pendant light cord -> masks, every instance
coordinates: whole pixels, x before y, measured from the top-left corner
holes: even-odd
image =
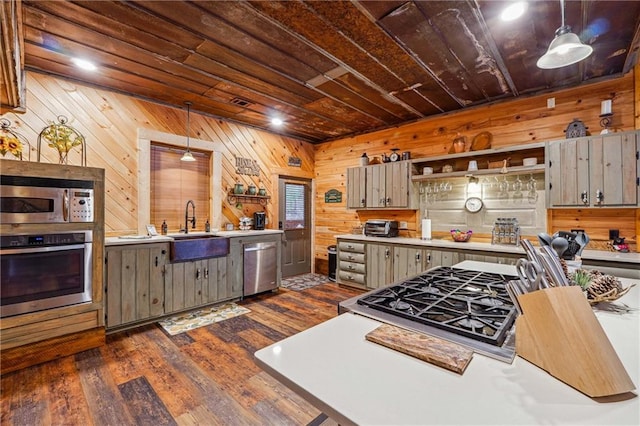
[[[564,4],[564,0],[560,0],[561,6],[561,18],[562,22],[561,26],[564,27],[565,25],[565,13]]]
[[[188,102],[188,101],[184,103],[187,105],[187,130],[186,134],[187,138],[187,148],[189,151],[190,143],[189,145],[189,140],[190,120],[190,108],[191,102]]]

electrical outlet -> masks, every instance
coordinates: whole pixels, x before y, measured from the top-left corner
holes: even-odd
[[[399,222],[399,228],[402,229],[407,229],[408,227],[408,223],[406,221],[403,221]]]
[[[547,108],[549,108],[550,109],[555,107],[555,98],[553,97],[551,98],[547,98]]]

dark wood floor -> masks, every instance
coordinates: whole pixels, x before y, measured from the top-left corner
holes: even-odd
[[[107,336],[106,346],[8,374],[1,378],[1,425],[155,425],[173,424],[186,425],[268,425],[305,425],[321,414],[318,410],[256,366],[252,354],[257,350],[333,317],[337,315],[337,302],[356,295],[357,291],[329,283],[301,291],[286,290],[250,298],[238,303],[252,312],[175,336],[169,336],[156,323]]]

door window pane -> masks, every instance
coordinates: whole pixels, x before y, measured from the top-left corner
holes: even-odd
[[[306,227],[305,218],[305,187],[303,184],[285,183],[285,219],[284,228],[285,230],[298,229],[302,229]]]

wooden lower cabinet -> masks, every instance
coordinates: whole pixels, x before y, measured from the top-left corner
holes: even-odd
[[[167,265],[167,273],[165,277],[165,313],[171,313],[189,309],[232,298],[232,292],[228,290],[227,269],[227,257],[218,257],[189,262],[174,263]]]
[[[366,246],[366,260],[367,258],[366,270],[368,271],[366,283],[367,288],[376,289],[392,283],[394,281],[393,274],[393,246],[389,244],[384,244],[368,243]]]
[[[106,248],[105,286],[105,320],[107,329],[160,316],[165,315],[164,300],[165,295],[164,268],[168,262],[169,243],[150,243],[149,244],[114,246]]]
[[[169,263],[169,243],[147,243],[142,244],[106,247],[105,290],[105,320],[107,329],[119,328],[144,322],[182,311],[240,297],[241,293],[231,288],[231,282],[228,278],[228,257],[219,257],[187,262]]]

